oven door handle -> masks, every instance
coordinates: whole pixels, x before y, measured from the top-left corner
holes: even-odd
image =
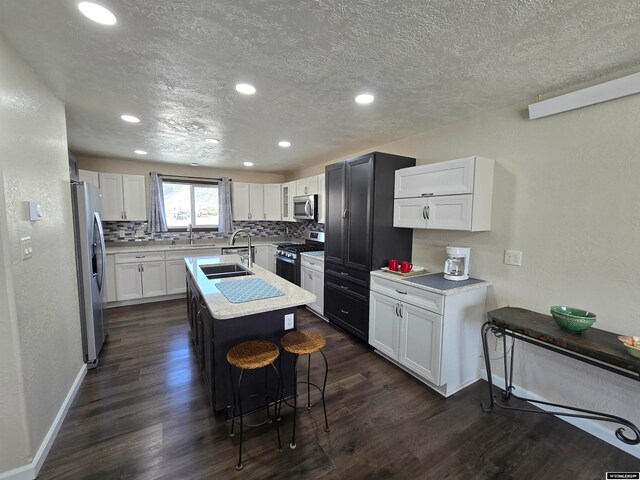
[[[288,263],[293,264],[295,265],[296,261],[287,257],[279,256],[277,256],[276,260]]]

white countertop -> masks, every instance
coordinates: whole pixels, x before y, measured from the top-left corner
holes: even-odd
[[[371,271],[371,276],[378,277],[394,281],[427,291],[443,295],[454,295],[462,292],[479,288],[486,288],[492,284],[487,281],[471,278],[467,281],[457,282],[443,279],[443,272],[433,273],[425,273],[424,275],[402,276],[398,274],[386,272],[382,270]],[[424,283],[418,283],[411,281],[419,278]],[[443,284],[447,288],[442,288]]]
[[[321,259],[324,260],[325,253],[323,252],[325,251],[313,251],[311,252],[305,252],[300,255],[304,256],[309,257],[317,259]]]
[[[175,245],[171,245],[164,241],[161,243],[154,243],[153,241],[135,242],[113,242],[106,245],[106,254],[125,253],[134,253],[143,252],[193,250],[229,247],[236,248],[247,247],[246,237],[238,237],[235,245],[231,246],[228,244],[228,240],[223,239],[217,240],[213,240],[209,243],[198,243],[193,245],[182,243]],[[252,246],[263,245],[272,245],[287,242],[280,238],[269,237],[261,238],[252,237]],[[293,243],[297,242],[302,243],[298,238],[290,241]]]
[[[211,280],[206,277],[199,267],[206,265],[241,264],[241,258],[237,255],[223,255],[225,256],[185,257],[185,263],[206,303],[211,314],[216,319],[229,319],[271,311],[304,305],[315,302],[317,296],[255,264],[250,270],[254,275]],[[283,292],[283,296],[276,297],[235,304],[228,301],[224,295],[217,289],[216,284],[220,282],[252,280],[250,279],[261,279]]]

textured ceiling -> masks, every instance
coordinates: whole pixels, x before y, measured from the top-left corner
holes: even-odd
[[[198,162],[205,165],[233,168],[252,160],[258,170],[289,170],[373,146],[511,104],[640,65],[640,3],[636,0],[608,2],[597,0],[374,1],[368,0],[239,1],[235,0],[106,0],[99,2],[113,10],[119,21],[115,27],[98,26],[81,15],[73,0],[1,0],[0,5],[0,30],[67,104],[69,146],[78,153],[134,158],[133,149],[148,150],[147,160],[181,163]],[[234,85],[240,81],[251,83],[259,90],[249,98],[235,92]],[[361,90],[376,94],[375,103],[361,106],[352,100]],[[132,113],[143,120],[135,126],[119,120],[121,113]],[[294,145],[286,151],[276,144],[286,138]],[[220,145],[205,144],[204,137],[220,138]]]

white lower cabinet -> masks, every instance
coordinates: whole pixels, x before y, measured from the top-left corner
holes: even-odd
[[[472,289],[461,289],[458,293],[441,294],[419,289],[413,284],[403,280],[371,275],[369,343],[382,355],[403,368],[446,397],[480,379],[481,346],[479,331],[486,315],[485,300],[487,283]]]
[[[121,301],[132,300],[166,295],[167,289],[166,280],[165,257],[164,252],[146,252],[138,254],[134,253],[115,254],[115,270],[116,300]]]
[[[254,249],[254,263],[262,267],[262,268],[269,269],[269,245],[258,245],[253,247]]]
[[[168,295],[186,293],[186,268],[184,259],[178,259],[174,260],[166,260],[166,289]]]
[[[116,285],[115,258],[114,254],[107,254],[106,257],[106,265],[105,269],[106,281],[106,295],[107,302],[113,302],[117,300]]]
[[[306,306],[313,311],[322,316],[324,315],[324,257],[301,254],[301,288],[305,289],[316,296],[316,301]]]

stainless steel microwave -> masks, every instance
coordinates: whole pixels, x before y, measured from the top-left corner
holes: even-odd
[[[318,201],[318,194],[313,195],[297,196],[293,198],[293,204],[294,208],[293,217],[299,220],[310,220],[317,221]]]

